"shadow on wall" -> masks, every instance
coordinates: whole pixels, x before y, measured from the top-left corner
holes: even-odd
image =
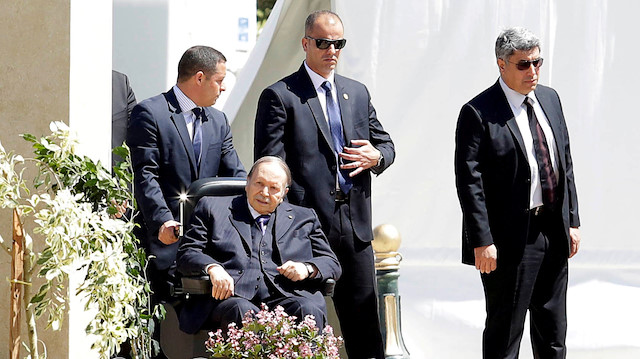
[[[140,101],[167,90],[167,68],[169,3],[165,1],[115,0],[113,4],[113,42],[112,65],[113,69],[125,73],[129,78],[138,100]]]

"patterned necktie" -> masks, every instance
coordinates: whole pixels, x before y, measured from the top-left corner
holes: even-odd
[[[339,154],[342,153],[344,145],[344,141],[342,124],[340,112],[337,104],[334,100],[331,91],[331,82],[326,81],[320,86],[325,90],[326,98],[326,104],[328,117],[328,121],[337,157],[338,171],[338,181],[340,189],[347,194],[352,187],[352,182],[346,171],[339,168],[340,160]]]
[[[192,111],[195,117],[193,124],[193,138],[192,140],[194,153],[196,158],[196,163],[199,168],[200,156],[201,158],[202,135],[202,122],[204,117],[206,116],[203,109],[199,107],[195,107]]]
[[[261,230],[263,235],[264,235],[266,230],[267,224],[270,218],[270,215],[261,215],[257,217],[256,218],[256,222]]]
[[[546,138],[538,120],[532,105],[532,99],[526,96],[524,103],[527,108],[527,114],[529,122],[529,126],[532,134],[536,159],[538,167],[542,190],[543,204],[546,206],[550,206],[554,204],[556,198],[557,179],[553,170],[548,144]]]

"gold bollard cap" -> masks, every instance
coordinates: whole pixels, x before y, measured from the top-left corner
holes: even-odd
[[[401,237],[399,232],[394,225],[387,224],[382,224],[374,228],[374,238],[372,245],[375,256],[375,265],[376,269],[398,269],[400,261],[402,260],[401,254],[397,252],[401,243]]]
[[[399,248],[401,243],[401,236],[399,232],[396,227],[390,224],[382,224],[375,227],[373,231],[374,235],[374,239],[372,243],[373,249],[376,253],[392,252],[396,252]]]

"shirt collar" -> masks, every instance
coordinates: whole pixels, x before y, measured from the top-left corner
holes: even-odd
[[[256,220],[261,214],[254,209],[249,202],[248,197],[247,200],[247,205],[251,215],[254,220]],[[268,215],[270,216],[274,213],[270,213]]]
[[[173,90],[175,94],[179,104],[180,108],[183,113],[188,111],[192,111],[194,108],[198,107],[187,95],[183,93],[177,85],[173,85]]]
[[[315,72],[307,65],[306,61],[305,59],[304,64],[305,68],[316,90],[317,91],[325,81],[329,81],[331,84],[333,90],[335,87],[334,79],[335,75],[335,71],[331,71],[331,72],[328,78],[325,78]]]
[[[500,77],[499,80],[500,85],[508,101],[512,108],[517,108],[521,107],[526,97],[532,98],[534,105],[537,101],[533,91],[529,92],[526,96],[512,89],[503,81],[502,77]]]

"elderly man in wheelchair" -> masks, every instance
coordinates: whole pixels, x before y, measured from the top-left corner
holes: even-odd
[[[195,333],[201,329],[226,328],[229,323],[234,322],[240,326],[244,314],[250,310],[258,311],[262,302],[272,308],[280,304],[288,314],[301,318],[309,314],[314,315],[321,329],[326,324],[327,312],[324,298],[325,284],[328,279],[337,280],[341,273],[341,268],[322,231],[316,213],[311,209],[295,206],[283,201],[291,181],[291,174],[285,162],[276,157],[263,157],[254,164],[248,176],[244,194],[235,196],[204,197],[196,204],[190,224],[179,247],[177,258],[177,269],[184,276],[208,275],[211,283],[210,295],[190,295],[184,302],[179,314],[180,329],[187,333]]]

